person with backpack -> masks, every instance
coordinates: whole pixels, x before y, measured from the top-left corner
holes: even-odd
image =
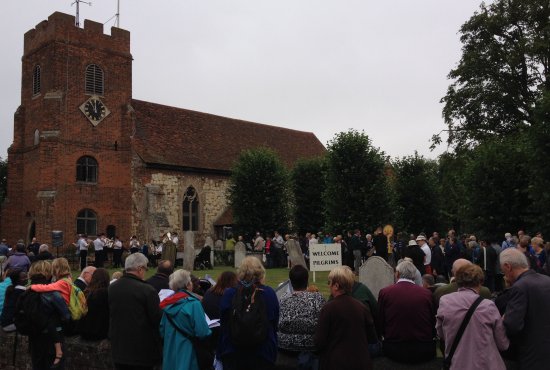
[[[59,292],[65,302],[71,313],[71,318],[74,320],[78,320],[82,315],[86,313],[87,309],[82,291],[72,283],[71,272],[70,266],[67,259],[63,258],[56,258],[52,263],[52,274],[56,280],[54,283],[48,284],[31,284],[30,289],[38,293],[53,292]],[[55,342],[56,354],[55,360],[53,366],[63,363],[63,354],[61,341]],[[81,296],[80,299],[74,300],[72,295]]]
[[[63,368],[63,359],[62,344],[63,338],[61,330],[63,322],[71,318],[66,304],[58,292],[38,293],[28,288],[18,299],[14,316],[14,321],[18,334],[29,336],[29,347],[33,369]],[[31,265],[28,273],[31,284],[48,284],[52,276],[52,264],[48,261],[37,261]]]
[[[26,290],[27,278],[27,272],[20,270],[11,270],[9,274],[11,285],[6,289],[4,303],[2,311],[0,315],[0,325],[5,332],[12,332],[16,330],[14,322],[14,317],[17,300]]]
[[[254,370],[258,369],[267,370],[274,369],[277,353],[277,327],[279,319],[279,302],[273,289],[268,286],[264,285],[265,270],[260,260],[253,256],[249,256],[244,258],[238,270],[237,276],[239,280],[237,287],[228,288],[224,293],[220,304],[221,322],[220,339],[216,355],[222,361],[224,370]]]

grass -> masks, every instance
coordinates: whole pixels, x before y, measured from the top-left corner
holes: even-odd
[[[275,268],[266,270],[266,284],[274,289],[280,284],[288,279],[288,268]],[[309,282],[317,287],[322,295],[327,298],[329,294],[327,283],[328,272],[316,272],[316,282],[313,284],[313,273],[310,272]],[[221,273],[225,271],[236,271],[235,268],[228,266],[216,266],[212,269],[208,270],[197,270],[192,273],[202,279],[205,275],[209,275],[212,279],[216,280]],[[150,268],[146,274],[146,279],[155,274],[156,268]],[[107,269],[110,275],[116,271],[122,271],[122,269],[108,268]],[[72,275],[75,280],[79,275],[80,271],[74,269]]]

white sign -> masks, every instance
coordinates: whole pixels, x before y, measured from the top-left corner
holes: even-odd
[[[310,266],[310,271],[329,271],[336,267],[342,266],[341,244],[309,244]]]

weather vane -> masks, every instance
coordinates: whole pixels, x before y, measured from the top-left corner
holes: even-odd
[[[90,6],[92,5],[91,1],[89,2],[81,0],[75,0],[71,5],[71,6],[75,4],[76,4],[76,13],[75,22],[75,26],[79,27],[80,26],[79,17],[79,7],[80,3],[88,4]]]

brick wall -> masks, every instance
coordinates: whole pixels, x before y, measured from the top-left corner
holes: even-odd
[[[60,13],[55,13],[25,34],[24,54],[22,60],[21,104],[14,118],[14,141],[8,152],[8,195],[2,211],[2,235],[12,244],[19,238],[28,240],[30,225],[35,222],[38,241],[51,243],[51,230],[64,230],[66,241],[72,240],[76,231],[76,215],[81,209],[90,208],[97,213],[97,232],[105,232],[107,225],[114,225],[118,234],[124,239],[129,239],[131,226],[131,184],[130,171],[132,122],[128,109],[132,91],[132,61],[129,31],[111,28],[111,35],[104,34],[102,24],[86,20],[83,28],[74,27],[74,17]],[[104,94],[101,98],[111,113],[94,128],[78,107],[90,97],[85,92],[85,69],[90,64],[98,64],[104,72]],[[98,163],[98,180],[96,184],[81,184],[76,181],[76,165],[78,158],[85,155],[94,157]],[[35,96],[32,90],[32,75],[36,64],[41,66],[41,92]],[[35,143],[35,133],[38,129],[39,143]]]

